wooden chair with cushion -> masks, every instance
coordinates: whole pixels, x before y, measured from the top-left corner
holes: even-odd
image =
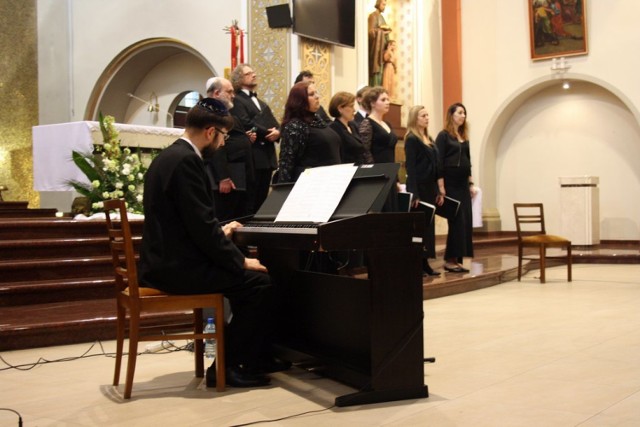
[[[171,295],[152,288],[139,287],[137,278],[136,257],[133,246],[131,232],[124,201],[120,200],[104,201],[104,208],[115,275],[116,285],[117,319],[117,337],[116,360],[113,385],[117,386],[119,381],[125,331],[126,315],[129,311],[129,349],[124,398],[129,399],[131,395],[139,341],[159,341],[183,339],[194,339],[195,373],[196,377],[204,377],[204,348],[203,339],[215,338],[217,343],[216,352],[216,389],[223,392],[225,387],[224,338],[224,300],[222,294]],[[189,311],[193,313],[193,331],[186,333],[173,333],[169,334],[147,333],[141,330],[141,313],[163,313]],[[204,307],[213,307],[215,311],[216,333],[203,333],[203,311]],[[120,221],[112,220],[109,214],[114,211],[120,214]]]
[[[550,247],[557,248],[561,248],[566,250],[566,260],[568,272],[568,281],[572,281],[572,262],[571,241],[563,237],[546,234],[543,205],[542,203],[514,203],[514,209],[518,240],[518,281],[520,281],[522,269],[523,251],[524,247],[533,247],[539,249],[540,277],[541,283],[545,283],[546,249]]]

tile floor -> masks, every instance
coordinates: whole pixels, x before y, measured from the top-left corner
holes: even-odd
[[[353,391],[348,387],[297,368],[272,376],[272,384],[269,388],[247,390],[230,388],[222,394],[206,388],[192,374],[192,354],[183,351],[166,354],[150,354],[139,357],[132,399],[124,403],[121,398],[122,386],[116,389],[110,386],[114,359],[101,355],[98,344],[88,352],[97,356],[40,365],[29,370],[6,369],[8,365],[30,364],[41,358],[52,360],[83,355],[91,344],[83,344],[0,353],[0,407],[19,411],[26,426],[230,426],[272,419],[280,420],[257,425],[298,426],[633,426],[640,426],[640,265],[606,265],[580,264],[574,266],[574,282],[566,283],[566,266],[547,269],[548,282],[542,286],[537,279],[538,271],[530,271],[520,283],[513,281],[477,291],[425,301],[425,356],[436,356],[436,364],[425,364],[425,383],[429,386],[430,398],[344,408],[330,408],[336,396]],[[18,426],[17,415],[0,410],[0,426]],[[104,348],[108,353],[114,350],[114,342],[105,342]]]

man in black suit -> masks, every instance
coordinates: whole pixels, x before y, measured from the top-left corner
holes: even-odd
[[[234,106],[230,111],[234,118],[239,121],[245,131],[251,131],[256,133],[256,139],[252,145],[252,150],[254,163],[255,185],[251,212],[255,213],[260,207],[268,195],[272,175],[277,166],[275,144],[280,138],[279,124],[268,105],[257,97],[255,90],[257,86],[257,75],[249,64],[240,64],[232,71],[231,81],[236,93],[234,101]]]
[[[212,156],[205,157],[205,164],[211,173],[216,215],[219,220],[224,221],[250,215],[250,207],[248,194],[252,192],[254,184],[254,170],[252,150],[252,140],[256,139],[256,132],[245,131],[239,121],[234,121],[234,127],[228,132],[229,136],[224,145],[213,151]],[[208,97],[222,101],[228,109],[232,109],[235,96],[235,92],[230,81],[222,77],[211,77],[206,84],[206,92]]]
[[[144,211],[145,217],[139,267],[139,279],[143,286],[152,287],[174,294],[222,293],[230,300],[233,316],[227,330],[227,337],[225,345],[227,384],[239,387],[263,386],[270,382],[263,372],[279,370],[269,358],[260,359],[266,354],[269,312],[271,307],[272,284],[266,269],[257,259],[245,257],[230,239],[235,229],[242,226],[235,221],[222,227],[215,216],[211,191],[202,158],[204,153],[224,144],[228,130],[233,127],[233,119],[221,101],[206,97],[187,113],[185,134],[153,159],[145,177],[144,192]],[[207,369],[207,386],[215,386],[215,367]]]

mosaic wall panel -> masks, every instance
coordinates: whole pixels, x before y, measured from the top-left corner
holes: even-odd
[[[252,66],[258,75],[258,86],[257,90],[260,98],[269,104],[276,118],[281,121],[289,88],[288,82],[289,68],[289,29],[284,28],[274,29],[269,28],[265,8],[271,6],[283,3],[282,0],[251,0],[249,14],[249,32],[248,36],[250,49],[249,56]]]
[[[310,70],[314,75],[314,79],[316,88],[319,92],[320,96],[320,100],[326,111],[328,111],[328,106],[332,96],[331,67],[331,58],[332,48],[329,44],[304,38],[300,38],[302,52],[300,70]]]
[[[2,193],[5,201],[29,201],[29,207],[39,207],[39,194],[33,190],[32,146],[31,127],[38,124],[37,61],[36,0],[1,0],[0,5],[0,27],[6,30],[0,32],[0,106],[0,180],[0,185],[6,185],[9,190]]]

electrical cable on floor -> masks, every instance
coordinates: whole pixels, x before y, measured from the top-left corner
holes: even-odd
[[[20,413],[15,410],[8,408],[0,408],[0,411],[7,411],[12,412],[18,416],[18,426],[21,427],[22,427],[23,423]]]
[[[392,349],[382,360],[376,373],[369,379],[367,383],[357,391],[360,392],[367,390],[375,380],[409,343],[420,329],[421,326],[424,319],[424,313],[417,323],[409,329],[405,336],[400,338],[396,345]],[[233,425],[230,427],[241,427],[264,423],[268,423],[280,421],[304,415],[318,413],[326,411],[336,407],[335,404],[326,408],[304,412],[274,419],[263,420]],[[345,399],[347,404],[342,406],[348,406],[348,399]]]
[[[5,360],[0,353],[0,361],[7,366],[0,368],[1,371],[12,369],[27,371],[32,369],[37,366],[51,363],[55,363],[73,361],[84,358],[94,357],[98,356],[115,357],[115,353],[107,353],[104,349],[102,342],[99,340],[92,343],[88,349],[84,353],[79,356],[74,356],[51,360],[41,357],[35,362],[17,365],[13,365]],[[153,352],[149,351],[139,352],[138,355],[153,354],[166,354],[179,351],[192,351],[192,344],[189,342],[183,346],[177,346],[171,342],[167,341],[163,341],[162,344],[167,343],[162,350]],[[100,353],[88,354],[97,344],[100,348]],[[123,352],[124,356],[128,355],[128,352]]]

